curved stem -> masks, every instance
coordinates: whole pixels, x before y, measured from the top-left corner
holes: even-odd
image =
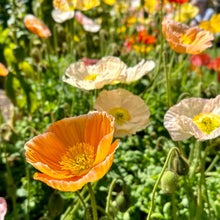
[[[173,147],[173,149],[172,147],[168,153],[167,157],[161,172],[155,184],[153,189],[151,201],[151,205],[150,210],[147,217],[147,220],[151,220],[150,219],[154,206],[154,201],[156,190],[164,173],[171,157],[173,152],[175,151],[179,154],[180,153],[178,148],[177,147]]]
[[[77,191],[75,192],[77,196],[78,196],[81,203],[85,210],[86,208],[86,204],[83,197],[82,196],[79,191]]]
[[[107,197],[106,208],[105,210],[108,215],[109,213],[110,205],[112,192],[116,182],[116,179],[114,179],[111,183]]]
[[[91,202],[93,216],[93,220],[98,220],[98,216],[97,211],[96,202],[94,192],[92,188],[91,183],[87,183],[88,188],[89,190]]]

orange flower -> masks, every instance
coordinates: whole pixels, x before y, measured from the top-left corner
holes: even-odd
[[[148,35],[146,30],[141,30],[143,31],[138,32],[138,38],[139,42],[144,42],[146,44],[155,44],[156,42],[156,38],[152,35]]]
[[[0,76],[4,76],[3,77],[7,76],[9,72],[5,66],[1,63],[0,64]]]
[[[82,188],[87,182],[94,182],[100,179],[105,175],[112,165],[115,151],[118,145],[118,140],[111,144],[113,138],[114,126],[114,118],[111,116],[103,112],[93,112],[86,115],[82,115],[77,117],[67,118],[53,123],[44,133],[33,138],[25,144],[26,155],[27,161],[42,173],[34,173],[34,179],[42,181],[52,188],[64,191],[76,191]]]
[[[36,34],[40,37],[45,38],[47,38],[51,36],[51,33],[47,26],[45,25],[39,20],[34,16],[29,14],[30,15],[26,15],[24,19],[24,23],[27,29]]]
[[[162,32],[170,46],[173,50],[179,53],[196,54],[198,54],[202,52],[206,49],[212,46],[212,44],[210,41],[214,39],[214,36],[208,31],[203,30],[196,26],[197,27],[189,27],[186,25],[179,22],[177,22],[168,18],[164,18],[162,24]]]

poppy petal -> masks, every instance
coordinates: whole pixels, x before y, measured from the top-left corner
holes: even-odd
[[[45,183],[49,186],[56,189],[63,191],[71,191],[73,192],[78,190],[82,188],[86,183],[90,182],[94,182],[100,179],[107,173],[111,166],[113,162],[114,155],[114,151],[115,151],[118,145],[118,141],[115,141],[112,145],[111,153],[108,155],[104,161],[91,169],[88,173],[83,175],[84,176],[75,177],[63,180],[53,178],[45,174],[37,173],[34,174],[34,179],[39,180]]]

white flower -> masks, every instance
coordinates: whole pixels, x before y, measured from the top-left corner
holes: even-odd
[[[123,70],[124,72],[126,68],[126,66],[119,58],[110,56],[106,56],[108,57],[103,57],[100,61],[93,65],[85,65],[83,61],[71,64],[67,69],[65,73],[66,76],[63,76],[63,81],[68,83],[73,86],[76,87],[87,90],[97,89],[101,88],[106,84],[110,84],[112,83],[119,78],[120,74],[123,74]]]
[[[153,61],[145,61],[143,58],[143,60],[133,67],[128,67],[123,78],[122,82],[130,82],[135,81],[141,78],[149,72],[155,67],[155,62]]]
[[[139,96],[135,95],[128,91],[124,89],[116,89],[118,90],[107,91],[105,90],[101,92],[95,102],[94,108],[99,111],[105,111],[110,115],[114,116],[115,120],[115,128],[114,137],[123,137],[129,135],[135,134],[137,130],[144,129],[149,123],[150,111],[144,101]]]
[[[51,13],[52,17],[53,18],[55,22],[60,23],[65,22],[65,21],[73,18],[74,16],[74,11],[63,11],[58,8],[54,8]]]
[[[190,138],[191,136],[195,136],[199,141],[202,141],[215,138],[220,135],[220,95],[213,99],[193,98],[185,99],[180,102],[169,109],[166,113],[164,119],[164,125],[170,134],[172,139],[176,141],[183,140]]]

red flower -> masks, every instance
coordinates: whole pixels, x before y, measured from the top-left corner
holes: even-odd
[[[209,55],[207,54],[195,54],[197,55],[193,55],[189,58],[189,62],[190,61],[192,65],[197,66],[205,66],[210,63],[211,59]]]
[[[179,4],[183,4],[190,1],[188,0],[168,0],[168,2],[173,3],[171,2]]]
[[[212,69],[216,71],[220,71],[220,57],[219,57],[217,58],[216,58],[210,62],[207,66],[207,68]]]
[[[138,41],[140,42],[144,42],[146,44],[155,44],[156,42],[156,38],[152,35],[147,35],[147,34],[146,30],[141,30],[143,31],[138,32]]]

